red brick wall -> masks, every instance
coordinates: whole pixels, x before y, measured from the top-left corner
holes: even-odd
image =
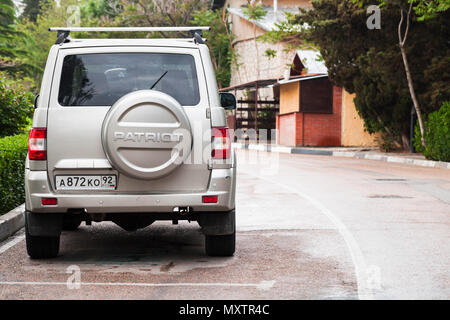
[[[341,119],[342,97],[342,87],[333,86],[333,114],[293,113],[277,116],[277,129],[279,129],[277,140],[279,144],[289,146],[341,146]]]
[[[277,130],[278,128],[277,142],[282,145],[291,146],[296,146],[296,113],[291,113],[284,115],[277,115]]]
[[[333,86],[333,114],[316,114],[308,113],[304,114],[304,145],[319,146],[341,146],[341,119],[342,97],[342,87]]]

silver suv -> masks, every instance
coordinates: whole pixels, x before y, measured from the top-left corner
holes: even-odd
[[[30,258],[50,258],[58,255],[61,230],[75,230],[84,220],[88,226],[91,222],[112,221],[127,231],[133,231],[147,226],[157,220],[172,220],[175,225],[180,220],[198,221],[204,236],[207,255],[231,256],[235,250],[235,209],[236,163],[230,140],[224,109],[233,109],[237,105],[234,96],[229,94],[219,94],[208,49],[200,35],[207,27],[183,27],[176,28],[50,28],[58,33],[57,41],[50,49],[39,96],[36,100],[25,174],[26,206],[26,243]],[[191,31],[194,38],[180,39],[70,39],[69,31],[105,31]]]

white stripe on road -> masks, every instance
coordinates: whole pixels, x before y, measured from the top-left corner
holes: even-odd
[[[103,283],[95,282],[80,282],[79,284],[83,286],[122,286],[145,287],[253,287],[262,290],[268,290],[272,288],[276,281],[272,280],[273,281],[262,281],[258,283],[129,283],[107,282]],[[77,283],[71,282],[23,282],[5,281],[0,283],[0,285],[11,285],[34,286],[43,286],[74,285]]]
[[[23,240],[25,239],[25,235],[21,235],[19,236],[13,238],[13,239],[2,246],[0,248],[0,254],[4,253],[6,251],[15,245],[19,243]]]
[[[367,275],[370,270],[367,265],[361,250],[354,237],[345,225],[339,218],[339,217],[326,207],[319,201],[300,191],[294,188],[271,179],[260,176],[252,173],[246,172],[247,174],[252,175],[257,178],[277,185],[290,191],[307,200],[329,219],[334,225],[344,239],[351,256],[355,269],[356,278],[357,282],[358,296],[359,299],[374,300],[372,288],[369,284],[368,275]]]

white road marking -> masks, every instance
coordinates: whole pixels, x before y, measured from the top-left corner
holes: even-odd
[[[369,268],[366,263],[364,257],[360,248],[352,234],[338,216],[336,215],[319,201],[312,197],[296,189],[271,179],[256,175],[252,173],[246,172],[247,174],[252,175],[257,178],[275,184],[292,192],[307,200],[329,219],[337,229],[344,239],[351,256],[355,269],[356,278],[357,282],[358,298],[362,300],[372,300],[374,299],[371,286],[369,285],[368,272]]]
[[[129,283],[107,282],[103,283],[99,282],[80,282],[80,285],[85,286],[123,286],[146,287],[254,287],[261,290],[268,290],[272,288],[276,281],[272,280],[273,281],[262,281],[258,283]],[[33,282],[1,281],[0,285],[11,285],[34,286],[55,286],[62,285],[66,286],[68,282]]]
[[[0,254],[4,253],[6,251],[15,245],[19,243],[23,240],[25,239],[25,235],[21,235],[13,238],[13,239],[2,246],[0,248]]]

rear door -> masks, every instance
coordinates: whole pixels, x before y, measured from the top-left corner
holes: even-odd
[[[122,193],[152,193],[201,192],[207,189],[210,176],[208,164],[210,153],[210,136],[203,134],[209,131],[211,124],[206,112],[209,107],[207,90],[199,50],[192,48],[128,47],[60,49],[56,64],[49,103],[47,132],[48,172],[53,189],[65,193],[91,192]],[[153,89],[169,94],[181,105],[188,120],[192,134],[192,146],[188,159],[168,174],[155,178],[137,177],[122,171],[108,160],[102,141],[102,126],[110,108],[120,98],[130,92],[148,89],[157,82]],[[132,134],[129,140],[130,144],[120,146],[125,152],[118,157],[128,156],[136,160],[138,166],[142,163],[156,163],[167,156],[164,152],[170,152],[169,148],[136,146],[136,137],[140,137],[142,129],[156,124],[154,119],[166,119],[156,127],[169,127],[178,122],[171,112],[156,105],[142,107],[130,115],[126,134]],[[104,179],[100,186],[94,185],[98,179]]]

